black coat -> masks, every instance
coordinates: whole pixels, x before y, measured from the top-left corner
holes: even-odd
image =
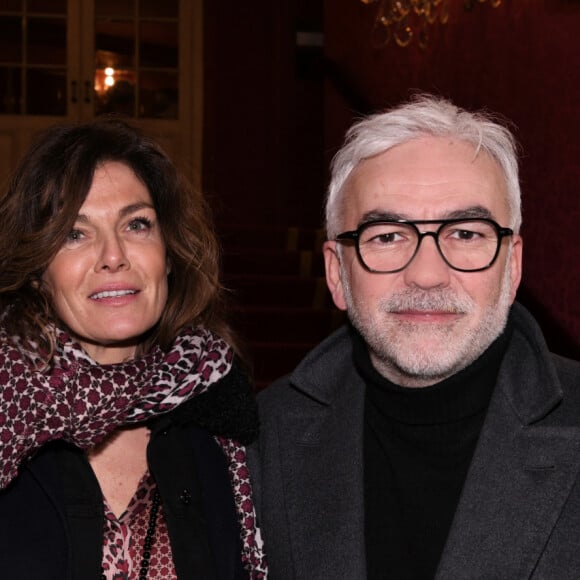
[[[496,385],[435,578],[441,580],[578,580],[580,573],[580,363],[551,354],[535,321],[523,307],[514,303],[511,314],[513,332],[501,365]],[[363,421],[366,384],[353,363],[351,332],[345,327],[324,341],[301,362],[294,372],[263,391],[259,398],[261,410],[260,444],[249,448],[248,458],[271,577],[280,580],[366,579],[364,502]]]
[[[20,475],[0,495],[0,569],[2,578],[20,578],[28,580],[95,580],[101,577],[104,506],[98,482],[83,452],[63,442],[56,442],[46,446],[22,467]],[[150,471],[158,484],[168,528],[176,571],[180,580],[202,579],[236,580],[247,577],[241,566],[241,550],[240,533],[225,457],[222,450],[208,432],[190,424],[174,424],[170,415],[156,420],[151,426],[152,432],[147,452]]]

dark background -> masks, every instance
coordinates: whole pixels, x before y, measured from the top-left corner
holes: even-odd
[[[580,2],[576,0],[506,0],[497,8],[475,1],[469,11],[462,0],[451,0],[448,23],[433,25],[426,50],[414,42],[404,49],[393,43],[378,49],[370,41],[377,4],[364,4],[358,0],[256,0],[247,2],[206,2],[204,9],[204,115],[203,186],[212,203],[221,229],[241,224],[255,229],[294,226],[305,229],[320,227],[328,163],[354,118],[398,103],[416,91],[436,92],[467,108],[485,108],[509,118],[522,149],[521,170],[524,212],[524,281],[519,295],[542,323],[552,349],[580,359],[580,264],[578,226],[580,219],[580,47]],[[302,42],[305,33],[315,33],[314,38],[323,38],[323,45]]]

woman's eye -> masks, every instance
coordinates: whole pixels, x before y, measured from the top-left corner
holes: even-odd
[[[75,230],[71,230],[67,236],[67,242],[75,242],[80,241],[83,237],[83,233],[79,230],[73,229]]]
[[[142,231],[150,229],[152,224],[151,220],[147,218],[134,218],[129,224],[128,229],[132,231]]]

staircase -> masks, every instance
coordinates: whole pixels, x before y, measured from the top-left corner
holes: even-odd
[[[224,283],[229,292],[232,324],[239,335],[252,364],[257,391],[264,388],[275,379],[291,371],[309,350],[344,322],[344,314],[333,306],[324,277],[324,264],[321,250],[325,233],[320,229],[289,227],[264,227],[222,226],[219,231],[223,252],[222,270]]]

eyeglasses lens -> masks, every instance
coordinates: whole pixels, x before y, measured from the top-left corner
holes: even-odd
[[[371,224],[361,232],[359,239],[360,256],[369,269],[379,272],[391,272],[402,269],[411,261],[424,237],[436,237],[439,250],[444,258],[451,267],[466,271],[478,270],[487,267],[494,258],[497,251],[499,239],[497,232],[490,222],[475,220],[471,221],[447,223],[438,230],[431,230],[421,233],[413,225],[394,222],[387,222]]]

